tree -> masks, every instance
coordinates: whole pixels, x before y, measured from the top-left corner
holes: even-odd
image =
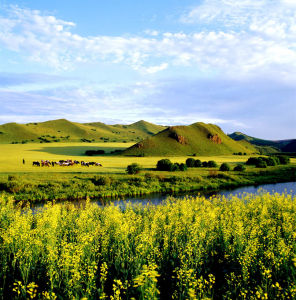
[[[187,169],[187,165],[183,163],[182,162],[179,166],[180,171],[186,171]]]
[[[191,158],[188,158],[186,161],[187,168],[188,167],[190,167],[191,168],[195,166],[195,159]]]
[[[208,167],[208,163],[209,162],[206,161],[202,162],[202,167],[206,167],[204,168]]]
[[[245,171],[246,169],[246,168],[243,164],[239,164],[234,167],[234,171]]]
[[[209,163],[206,165],[210,168],[214,168],[218,167],[217,163],[215,161],[211,160],[207,162]]]
[[[230,167],[229,164],[225,163],[222,163],[219,170],[222,171],[230,171]]]
[[[283,155],[279,155],[278,158],[280,162],[280,164],[285,165],[290,163],[290,158],[287,156]]]
[[[141,169],[140,165],[136,163],[132,163],[132,164],[127,166],[126,172],[129,174],[138,174],[141,170]]]
[[[194,167],[202,167],[202,163],[198,158],[196,161],[195,159]]]
[[[266,161],[262,160],[259,159],[256,165],[256,168],[266,168],[267,166],[267,165]]]
[[[162,159],[157,162],[157,167],[156,165],[157,170],[162,171],[171,171],[172,167],[172,162],[168,159]]]

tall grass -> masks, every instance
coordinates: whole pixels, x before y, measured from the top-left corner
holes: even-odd
[[[15,206],[11,198],[2,197],[0,203],[0,294],[2,298],[37,299],[200,299],[208,298],[219,299],[295,299],[296,295],[296,203],[290,194],[279,194],[271,195],[266,193],[259,196],[245,194],[242,198],[234,197],[230,199],[220,198],[206,199],[202,197],[185,199],[179,202],[170,197],[162,206],[129,206],[124,210],[112,205],[103,208],[88,202],[82,207],[76,207],[71,204],[50,204],[34,213],[28,208],[23,210]]]

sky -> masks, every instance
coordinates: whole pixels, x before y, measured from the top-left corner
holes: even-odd
[[[296,138],[296,0],[141,0],[62,0],[28,0],[18,1],[0,0],[0,124],[11,122],[37,122],[62,118],[77,122],[97,122],[127,124],[142,120],[164,125],[183,125],[201,122],[218,124],[226,133],[239,131],[256,137],[275,140],[280,139]]]

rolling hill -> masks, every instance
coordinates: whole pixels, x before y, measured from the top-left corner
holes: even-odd
[[[253,137],[240,132],[235,132],[231,134],[228,136],[237,141],[246,141],[256,146],[257,146],[258,150],[269,153],[277,152],[281,151],[286,152],[296,152],[296,140],[294,139],[282,140],[275,141],[271,140],[266,140]]]
[[[198,122],[187,126],[175,126],[167,128],[157,134],[142,141],[125,150],[122,155],[131,156],[171,156],[178,155],[182,156],[189,155],[226,155],[240,152],[249,154],[252,153],[257,152],[254,146],[246,141],[239,142],[235,141],[226,135],[218,126],[211,124],[207,124]]]
[[[157,133],[166,128],[166,127],[149,123],[145,121],[141,121],[128,125],[108,125],[99,122],[95,123],[81,123],[71,122],[65,119],[60,119],[56,120],[37,123],[29,123],[25,124],[9,123],[0,125],[0,143],[30,143],[69,142],[95,142],[103,141],[114,142],[137,142],[147,137]]]

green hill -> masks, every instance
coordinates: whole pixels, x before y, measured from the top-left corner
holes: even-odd
[[[286,152],[296,152],[296,139],[294,140],[293,140],[281,149],[283,150],[281,151]]]
[[[296,151],[295,142],[296,140],[280,140],[276,141],[270,140],[266,140],[253,137],[240,132],[235,132],[231,134],[228,136],[237,141],[243,141],[243,140],[247,141],[252,144],[257,146],[258,150],[264,154],[265,153],[272,153],[280,151],[287,152],[294,152]]]
[[[201,123],[195,123],[188,126],[178,126],[170,127],[151,137],[149,137],[142,141],[127,149],[123,153],[123,155],[130,156],[171,156],[178,155],[182,156],[195,154],[198,155],[226,155],[240,152],[245,153],[252,153],[257,152],[254,146],[245,141],[241,142],[237,142],[229,137],[216,125]]]
[[[108,125],[99,122],[93,123],[84,123],[84,124],[73,122],[63,119],[36,123],[19,124],[15,123],[9,123],[0,125],[0,143],[31,143],[36,142],[40,143],[59,142],[77,142],[81,141],[86,142],[102,141],[111,142],[137,142],[164,129],[166,127],[142,121],[137,122],[129,125]]]

